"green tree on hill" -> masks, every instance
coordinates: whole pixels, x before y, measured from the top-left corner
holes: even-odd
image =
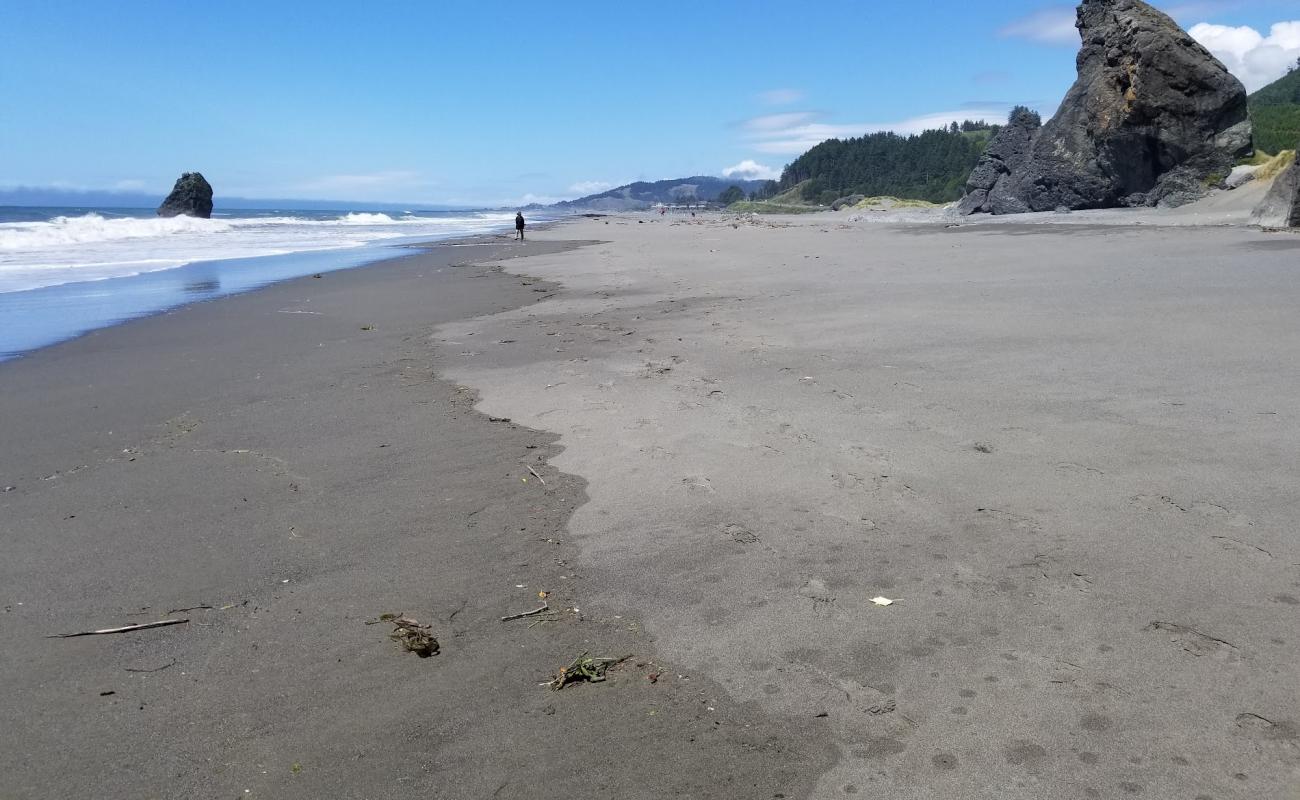
[[[978,160],[994,128],[986,124],[969,122],[952,126],[908,136],[885,132],[847,139],[833,139],[823,142],[796,159],[784,171],[778,187],[783,192],[803,183],[798,192],[807,201],[825,204],[836,199],[854,194],[870,196],[888,195],[901,198],[945,202],[958,199],[968,175]]]
[[[1250,95],[1249,100],[1250,113],[1254,129],[1254,142],[1257,149],[1273,155],[1282,150],[1295,148],[1300,141],[1300,68],[1295,68],[1282,78]]]
[[[1041,117],[1038,113],[1023,105],[1018,105],[1013,108],[1008,117],[1008,122],[1014,124],[1023,117],[1031,118],[1035,127],[1041,126]]]
[[[725,206],[729,206],[737,202],[745,199],[745,193],[740,187],[733,185],[727,188],[719,195],[718,202]]]

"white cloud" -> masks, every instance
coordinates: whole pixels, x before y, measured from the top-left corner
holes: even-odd
[[[118,181],[113,184],[112,189],[116,191],[136,191],[145,189],[148,185],[144,180],[136,179],[124,179]]]
[[[741,127],[753,133],[784,130],[815,119],[817,115],[813,112],[788,112],[761,116],[748,119],[741,123]]]
[[[747,159],[722,170],[722,175],[727,178],[735,178],[743,180],[774,180],[780,177],[780,171],[759,163],[751,159]]]
[[[615,187],[619,184],[602,181],[584,181],[572,184],[568,189],[569,193],[580,196],[588,195],[602,192]]]
[[[1282,77],[1300,58],[1300,20],[1273,23],[1267,37],[1249,26],[1234,27],[1205,23],[1194,25],[1187,32],[1209,50],[1252,92]]]
[[[762,103],[769,105],[787,105],[798,102],[803,99],[805,93],[800,90],[788,88],[779,88],[763,92],[759,94],[759,98]]]
[[[892,122],[830,123],[818,122],[816,113],[806,112],[760,117],[742,124],[751,147],[760,152],[785,155],[798,155],[827,139],[854,137],[881,131],[891,131],[903,135],[946,127],[955,121],[972,120],[1003,121],[1012,107],[1001,103],[962,108],[958,110],[934,112]]]
[[[1080,45],[1080,38],[1075,26],[1076,12],[1073,6],[1054,6],[1036,11],[1009,23],[998,31],[1002,37],[1020,38],[1044,44],[1057,45]]]

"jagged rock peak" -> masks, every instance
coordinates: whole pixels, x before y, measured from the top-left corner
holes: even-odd
[[[213,189],[200,172],[186,172],[176,182],[173,189],[157,210],[157,215],[161,217],[173,217],[183,215],[210,219],[213,208]]]
[[[1141,205],[1179,206],[1204,194],[1207,185],[1225,177],[1238,157],[1251,153],[1251,133],[1245,88],[1215,57],[1183,31],[1172,18],[1140,0],[1083,0],[1076,15],[1082,43],[1076,62],[1078,75],[1056,114],[1039,132],[1023,165],[998,183],[1006,201],[989,209],[997,213],[1019,210],[1043,211]]]

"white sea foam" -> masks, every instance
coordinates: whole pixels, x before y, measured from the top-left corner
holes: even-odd
[[[143,219],[126,217],[106,218],[98,214],[93,213],[77,217],[58,216],[47,222],[17,223],[0,223],[0,253],[38,252],[68,246],[130,240],[159,238],[184,234],[198,235],[228,231],[232,226],[226,221],[184,217]]]
[[[471,214],[437,217],[361,212],[323,218],[289,216],[200,219],[188,217],[163,218],[115,217],[106,212],[53,218],[47,221],[0,223],[0,292],[18,291],[69,282],[104,279],[172,268],[197,261],[266,256],[296,252],[351,248],[388,240],[432,238],[473,234],[506,227],[512,217],[506,214]]]

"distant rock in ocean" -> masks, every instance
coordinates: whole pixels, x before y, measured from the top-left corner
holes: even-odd
[[[1296,144],[1297,158],[1291,165],[1277,176],[1267,195],[1253,211],[1251,220],[1252,224],[1274,228],[1300,227],[1300,144]]]
[[[186,172],[176,182],[173,189],[157,210],[157,215],[161,217],[190,216],[210,219],[213,209],[213,189],[206,179],[198,172]]]
[[[1083,0],[1076,15],[1083,43],[1077,58],[1078,77],[1053,118],[1034,136],[1026,158],[1003,175],[1006,153],[989,152],[972,175],[971,193],[987,192],[963,205],[966,214],[983,209],[998,213],[1135,206],[1177,206],[1193,201],[1230,172],[1236,159],[1253,151],[1245,88],[1218,60],[1180,28],[1174,20],[1141,0]],[[993,173],[1000,177],[985,189]]]

